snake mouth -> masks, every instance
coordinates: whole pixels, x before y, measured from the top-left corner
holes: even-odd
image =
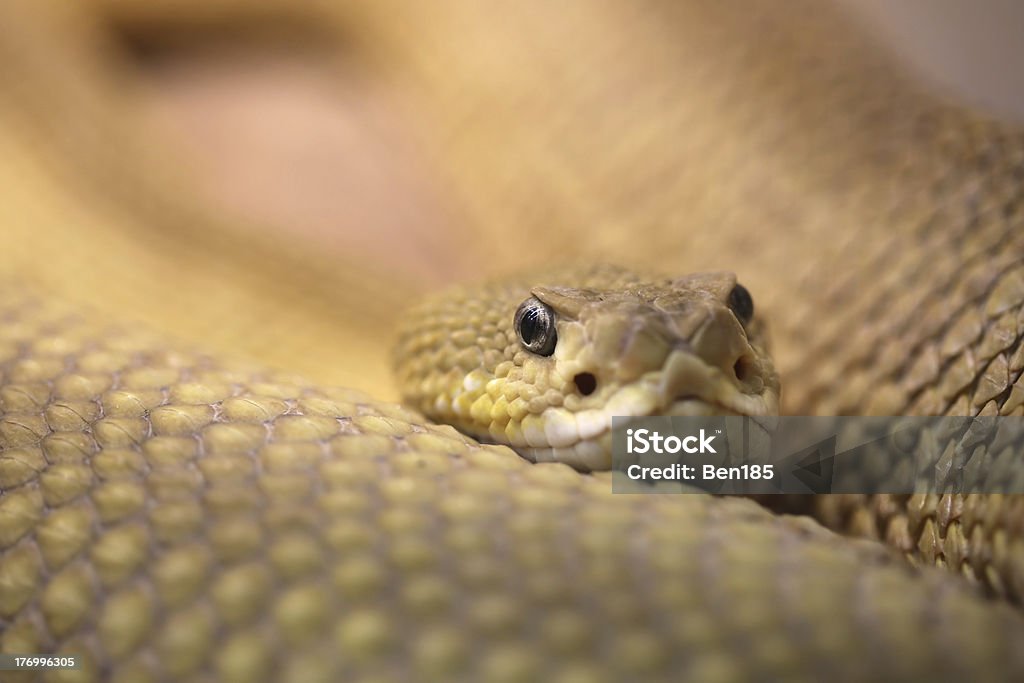
[[[580,437],[574,440],[564,440],[553,446],[517,446],[516,451],[532,462],[561,462],[583,472],[605,470],[612,468],[612,417],[625,418],[630,421],[653,416],[684,416],[703,417],[726,416],[762,416],[772,413],[772,401],[760,396],[734,394],[722,401],[695,393],[684,394],[667,402],[656,401],[656,391],[645,394],[648,400],[635,403],[632,410],[617,409],[614,401],[602,411],[588,411],[576,415],[575,428]]]
[[[701,417],[734,416],[766,417],[778,414],[778,379],[770,360],[747,345],[741,352],[721,363],[711,363],[687,349],[679,349],[671,353],[660,369],[645,374],[630,383],[600,397],[595,407],[571,412],[562,407],[549,409],[537,416],[544,428],[531,430],[535,440],[530,444],[530,434],[523,434],[527,442],[515,448],[525,457],[535,462],[562,462],[582,471],[611,469],[612,465],[612,421],[613,417],[639,419],[654,416],[688,416]]]

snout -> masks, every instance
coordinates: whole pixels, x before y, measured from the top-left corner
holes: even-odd
[[[675,347],[665,363],[662,397],[666,404],[692,399],[699,400],[730,412],[745,414],[769,414],[778,411],[778,379],[769,357],[753,346],[743,327],[727,309],[710,308],[703,311],[700,319],[690,316],[688,334],[677,337]]]

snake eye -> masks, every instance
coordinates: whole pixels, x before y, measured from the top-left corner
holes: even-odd
[[[533,353],[542,356],[550,356],[554,351],[557,340],[554,311],[548,306],[532,296],[523,302],[516,311],[514,319],[514,328],[524,348]]]
[[[754,306],[752,298],[748,290],[741,285],[736,284],[728,296],[728,305],[742,324],[747,325],[752,318],[754,310]]]

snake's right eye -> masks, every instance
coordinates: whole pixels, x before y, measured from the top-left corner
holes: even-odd
[[[533,296],[523,302],[516,311],[514,319],[514,327],[519,340],[528,351],[541,356],[550,356],[554,351],[557,340],[554,310]]]
[[[754,310],[754,304],[751,296],[748,290],[741,285],[736,284],[729,294],[728,301],[728,306],[734,313],[741,324],[745,326],[749,323],[753,316]]]

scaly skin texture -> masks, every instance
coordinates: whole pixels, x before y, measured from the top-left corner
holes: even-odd
[[[51,680],[316,680],[333,672],[352,680],[437,680],[834,679],[942,680],[1021,678],[1024,619],[1014,607],[981,599],[969,583],[931,567],[909,568],[877,544],[839,538],[808,519],[779,518],[750,501],[689,496],[610,496],[608,480],[550,464],[532,465],[501,447],[485,447],[389,403],[321,386],[344,381],[385,393],[387,335],[416,288],[395,266],[253,235],[195,199],[184,167],[134,107],[142,85],[104,31],[111,16],[124,28],[232,24],[235,17],[274,3],[108,2],[11,2],[0,8],[0,187],[4,188],[0,404],[0,646],[5,651],[78,651],[88,660],[82,672],[47,675]],[[289,3],[265,12],[276,23],[283,14],[334,46],[325,59],[357,66],[389,87],[470,229],[458,246],[486,275],[520,269],[542,259],[628,260],[673,275],[721,269],[739,273],[770,325],[787,413],[1022,414],[1024,134],[923,96],[874,47],[819,3],[600,2],[489,5],[449,0],[422,4]],[[921,564],[937,563],[1019,601],[1023,559],[1019,498],[823,500],[811,502],[826,523],[892,542]],[[310,382],[208,360],[180,349],[196,346],[313,376]],[[139,319],[158,332],[139,340]]]
[[[686,496],[612,496],[608,477],[579,474],[563,464],[531,464],[505,447],[481,446],[449,427],[425,424],[417,414],[349,390],[319,388],[302,380],[164,348],[159,338],[96,323],[95,317],[42,298],[5,294],[0,299],[1,444],[0,471],[0,610],[3,651],[79,653],[83,669],[46,675],[45,680],[536,681],[693,680],[911,680],[1024,675],[1024,617],[1008,606],[991,604],[935,569],[914,570],[880,546],[839,538],[808,520],[776,517],[750,500]]]

